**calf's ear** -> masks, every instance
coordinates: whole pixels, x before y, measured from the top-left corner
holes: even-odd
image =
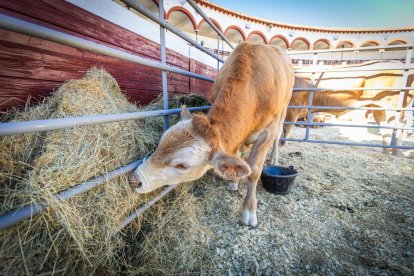
[[[226,154],[221,152],[214,153],[212,160],[212,164],[216,173],[222,177],[227,180],[234,181],[241,178],[249,176],[251,173],[251,169],[247,163],[242,159],[240,157],[232,156]]]
[[[191,120],[193,116],[187,108],[186,105],[182,105],[181,108],[181,114],[180,112],[181,117],[181,121],[187,120]]]

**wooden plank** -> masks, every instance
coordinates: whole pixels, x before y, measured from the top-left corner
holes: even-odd
[[[0,12],[47,27],[112,47],[142,56],[151,58],[156,60],[160,60],[160,48],[158,44],[145,38],[140,35],[123,28],[65,1],[59,0],[28,0],[10,1],[0,0]],[[187,58],[172,50],[167,50],[167,63],[188,70],[188,65]]]
[[[10,42],[10,38],[6,41],[1,39],[1,33],[7,31],[0,31],[0,75],[47,80],[62,81],[75,78],[79,78],[86,70],[93,66],[103,67],[116,77],[119,76],[119,81],[127,87],[134,87],[138,84],[142,90],[144,85],[148,85],[148,87],[161,89],[161,83],[160,70],[104,56],[86,52],[73,51],[73,49],[67,46],[56,44],[55,47],[46,47],[55,51],[45,49],[43,46],[51,43],[47,41],[33,45],[24,45]],[[182,75],[169,73],[169,90],[188,90],[184,87],[182,87],[183,83],[187,83],[189,78]],[[25,42],[28,39],[21,39],[22,34],[19,41]]]
[[[110,57],[82,50],[33,37],[4,30],[0,30],[0,111],[13,106],[21,106],[25,104],[29,94],[33,101],[51,92],[64,81],[80,78],[90,67],[95,66],[104,68],[117,80],[121,88],[132,101],[145,104],[151,101],[162,92],[161,74],[159,70]],[[80,37],[145,57],[159,60],[159,45],[137,34],[123,28],[62,0],[30,0],[12,1],[0,0],[0,12],[9,15]],[[169,94],[185,94],[191,92],[195,92],[209,96],[212,83],[198,80],[174,73],[167,73]],[[188,58],[174,51],[167,49],[167,63],[188,70],[212,77],[215,77],[215,69],[197,61]]]

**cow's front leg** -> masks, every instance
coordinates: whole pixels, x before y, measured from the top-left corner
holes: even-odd
[[[253,146],[249,157],[248,159],[248,163],[252,171],[252,172],[248,178],[248,187],[246,196],[243,204],[242,221],[245,225],[249,225],[253,227],[257,227],[258,223],[257,216],[257,206],[256,191],[257,183],[260,177],[266,156],[266,154],[270,148],[274,139],[276,139],[277,133],[278,124],[273,123],[260,134]]]

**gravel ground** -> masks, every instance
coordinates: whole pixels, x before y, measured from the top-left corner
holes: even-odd
[[[268,194],[259,183],[257,195],[259,227],[254,229],[241,225],[241,208],[246,189],[246,183],[241,183],[239,192],[227,191],[225,183],[217,178],[211,183],[197,184],[194,192],[198,204],[206,214],[201,218],[213,234],[208,244],[218,271],[230,275],[253,274],[277,275],[292,274],[379,274],[384,275],[399,274],[412,275],[414,270],[414,159],[410,157],[397,157],[384,155],[379,148],[354,147],[303,143],[291,143],[281,149],[281,165],[293,165],[299,172],[296,182],[290,194],[286,196]],[[338,134],[345,133],[339,128],[312,129],[313,136],[328,140]],[[295,138],[303,137],[305,129],[295,128],[293,134]],[[351,141],[355,138],[348,128],[348,136],[343,135],[343,139]],[[410,138],[409,144],[414,144],[414,139]],[[371,134],[379,140],[378,134]]]

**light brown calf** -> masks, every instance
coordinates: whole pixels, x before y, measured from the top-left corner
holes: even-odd
[[[213,168],[216,173],[226,179],[235,182],[244,177],[248,177],[248,191],[244,201],[242,222],[247,225],[257,226],[256,207],[256,186],[264,164],[267,152],[273,143],[280,137],[282,126],[292,91],[294,76],[290,59],[281,48],[262,45],[241,43],[232,53],[226,61],[216,79],[213,89],[213,105],[207,115],[197,114],[192,116],[186,108],[182,109],[180,122],[172,127],[164,133],[158,147],[151,157],[138,167],[136,171],[131,175],[131,180],[137,187],[136,192],[146,193],[162,186],[191,181],[199,178],[208,170]],[[247,162],[240,158],[239,149],[245,144],[253,144],[251,152]]]
[[[360,88],[400,87],[411,86],[413,82],[414,76],[410,75],[406,83],[403,83],[403,79],[401,71],[390,70],[376,71],[335,72],[316,73],[315,83],[315,87],[327,89],[322,91],[314,91],[313,106],[320,106],[362,107],[367,106],[388,108],[396,107],[400,95],[400,91],[383,89],[375,90],[361,90]],[[359,65],[345,66],[342,68],[363,68],[367,69],[386,68],[396,68],[403,63],[392,61],[371,61]],[[394,111],[373,111],[375,121],[380,125],[393,125],[395,120],[394,115]],[[294,91],[289,105],[296,106],[309,105],[309,94],[307,90],[301,91]],[[286,118],[286,122],[295,122],[300,118],[307,116],[307,109],[288,109]],[[295,75],[295,88],[309,88],[311,74],[303,73]],[[313,109],[311,113],[324,112],[339,116],[351,110],[331,110]],[[405,107],[412,101],[414,94],[414,90],[406,91],[403,101],[403,107]],[[384,145],[389,144],[392,130],[381,129]],[[284,125],[283,133],[283,137],[288,137],[292,129],[293,125]],[[353,86],[354,89],[350,91],[333,91],[329,89]],[[396,143],[398,146],[401,142],[402,131],[398,131],[397,135]],[[404,112],[401,112],[398,122],[403,124],[404,120]],[[392,153],[395,155],[400,155],[401,151],[393,148]],[[387,154],[388,150],[384,149]]]

